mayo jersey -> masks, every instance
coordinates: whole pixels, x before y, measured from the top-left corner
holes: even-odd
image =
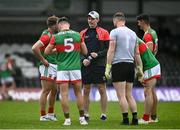
[[[143,41],[139,38],[137,38],[137,42],[139,46],[139,50],[141,58],[143,65],[143,71],[150,69],[154,67],[159,64],[158,60],[157,60],[151,51]]]
[[[57,54],[57,59],[58,71],[67,70],[80,70],[81,66],[80,65],[80,55],[81,39],[80,34],[78,32],[71,30],[66,30],[58,33],[52,37],[50,44],[55,45],[58,53]]]

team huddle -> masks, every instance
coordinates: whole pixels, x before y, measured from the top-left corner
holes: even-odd
[[[42,90],[40,97],[40,121],[57,121],[57,118],[54,112],[54,108],[57,92],[57,88],[59,88],[61,97],[61,104],[65,119],[63,125],[71,125],[71,119],[68,100],[69,84],[73,85],[74,93],[76,97],[78,110],[79,110],[79,121],[81,125],[87,125],[90,120],[89,105],[90,103],[89,96],[92,84],[97,86],[100,95],[101,109],[100,120],[104,121],[108,119],[106,114],[107,106],[106,81],[112,78],[112,83],[116,91],[123,119],[122,120],[122,124],[127,125],[132,124],[130,125],[146,124],[156,122],[158,122],[157,113],[157,97],[155,91],[155,86],[158,78],[160,78],[161,72],[159,61],[155,58],[158,48],[158,41],[156,32],[150,27],[149,16],[145,14],[137,15],[137,21],[139,26],[144,32],[144,36],[142,40],[137,37],[136,33],[125,25],[126,21],[124,13],[120,12],[115,13],[113,17],[113,22],[115,29],[111,30],[110,33],[105,29],[98,26],[99,18],[99,14],[95,10],[88,13],[87,19],[89,27],[83,29],[80,33],[71,29],[69,20],[65,17],[59,18],[55,16],[52,16],[47,19],[47,23],[48,29],[44,30],[38,41],[33,45],[32,49],[34,53],[39,60],[39,68]],[[136,76],[139,81],[144,87],[144,94],[145,98],[144,105],[144,114],[141,119],[138,119],[136,101],[132,95],[133,83]],[[132,113],[132,119],[130,122],[128,114],[129,107]],[[47,97],[48,99],[48,111],[46,114],[46,107]]]

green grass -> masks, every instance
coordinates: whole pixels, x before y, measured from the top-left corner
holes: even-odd
[[[79,119],[78,111],[74,102],[70,102],[70,114],[72,121],[72,125],[70,126],[62,126],[64,119],[61,107],[59,102],[56,102],[56,106],[55,110],[58,118],[58,122],[40,122],[39,119],[39,106],[38,102],[31,102],[9,101],[0,101],[0,129],[176,129],[180,128],[180,103],[178,102],[163,102],[159,103],[158,110],[159,122],[157,123],[147,125],[129,126],[120,125],[120,123],[122,119],[122,117],[120,113],[119,106],[117,102],[109,102],[108,105],[108,113],[107,111],[108,120],[106,121],[102,121],[99,119],[100,115],[100,104],[97,102],[91,102],[90,107],[90,121],[88,126],[82,126],[79,124],[78,117]],[[139,118],[143,113],[143,103],[138,103],[138,112]],[[131,118],[131,113],[130,116]]]

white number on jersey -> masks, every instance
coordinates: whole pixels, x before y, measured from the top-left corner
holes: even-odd
[[[73,39],[71,38],[68,38],[64,39],[64,44],[66,48],[67,46],[71,48],[65,49],[65,52],[72,52],[74,49]]]

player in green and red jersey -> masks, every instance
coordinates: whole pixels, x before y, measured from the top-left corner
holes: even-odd
[[[158,50],[158,39],[157,34],[155,30],[151,28],[150,24],[150,20],[148,15],[146,14],[139,14],[141,15],[137,16],[137,19],[138,25],[144,32],[143,40],[151,51],[152,51],[153,54],[156,55]],[[157,103],[158,101],[155,88],[152,89],[153,94],[154,102],[152,110],[151,115],[152,120],[157,121]]]
[[[58,31],[57,23],[58,17],[52,16],[47,19],[47,23],[48,29],[44,30],[39,40],[33,45],[32,49],[34,53],[40,61],[39,64],[40,77],[41,81],[42,91],[40,97],[40,108],[41,114],[40,121],[49,121],[47,120],[57,121],[57,119],[54,113],[54,107],[56,96],[57,91],[57,87],[55,82],[57,70],[56,58],[56,54],[54,53],[50,55],[46,56],[44,55],[44,51],[48,44],[49,44],[50,40],[52,37],[52,35]],[[48,98],[49,104],[48,113],[46,116],[46,104],[48,93],[49,95],[49,100]]]
[[[81,38],[79,33],[70,29],[70,22],[69,24],[67,17],[63,17],[59,19],[58,23],[58,27],[60,31],[59,33],[53,36],[50,42],[50,43],[45,50],[45,54],[51,54],[54,47],[56,47],[57,53],[57,82],[59,89],[60,87],[61,99],[61,103],[65,118],[65,121],[63,125],[71,125],[71,120],[69,114],[68,95],[69,83],[73,84],[74,86],[74,92],[77,99],[77,104],[79,111],[80,116],[79,120],[81,125],[85,125],[89,124],[85,121],[84,115],[83,98],[81,88],[82,85],[81,80],[81,75],[80,52],[82,51],[83,54],[87,54],[87,49],[84,43],[82,43]]]
[[[143,41],[147,44],[148,48],[152,51],[155,56],[158,50],[158,39],[157,34],[155,30],[151,28],[150,23],[149,16],[146,14],[142,14],[138,16],[137,17],[138,27],[139,25],[140,29],[144,31]]]
[[[2,93],[2,98],[5,99],[11,99],[10,95],[7,93],[11,90],[14,90],[16,88],[16,84],[14,79],[13,76],[14,71],[13,66],[13,60],[10,55],[11,54],[6,53],[8,54],[5,54],[5,58],[2,62],[1,64],[0,62],[0,75],[2,88],[1,95]]]
[[[150,122],[157,122],[157,118],[156,120],[150,120],[150,116],[152,112],[153,107],[155,100],[154,102],[153,94],[152,90],[155,86],[158,78],[160,78],[161,74],[160,64],[151,51],[148,47],[141,39],[137,38],[138,48],[139,46],[139,52],[142,60],[143,66],[143,70],[144,74],[143,81],[140,82],[143,82],[145,95],[144,113],[143,118],[139,120],[139,124],[148,124]]]

